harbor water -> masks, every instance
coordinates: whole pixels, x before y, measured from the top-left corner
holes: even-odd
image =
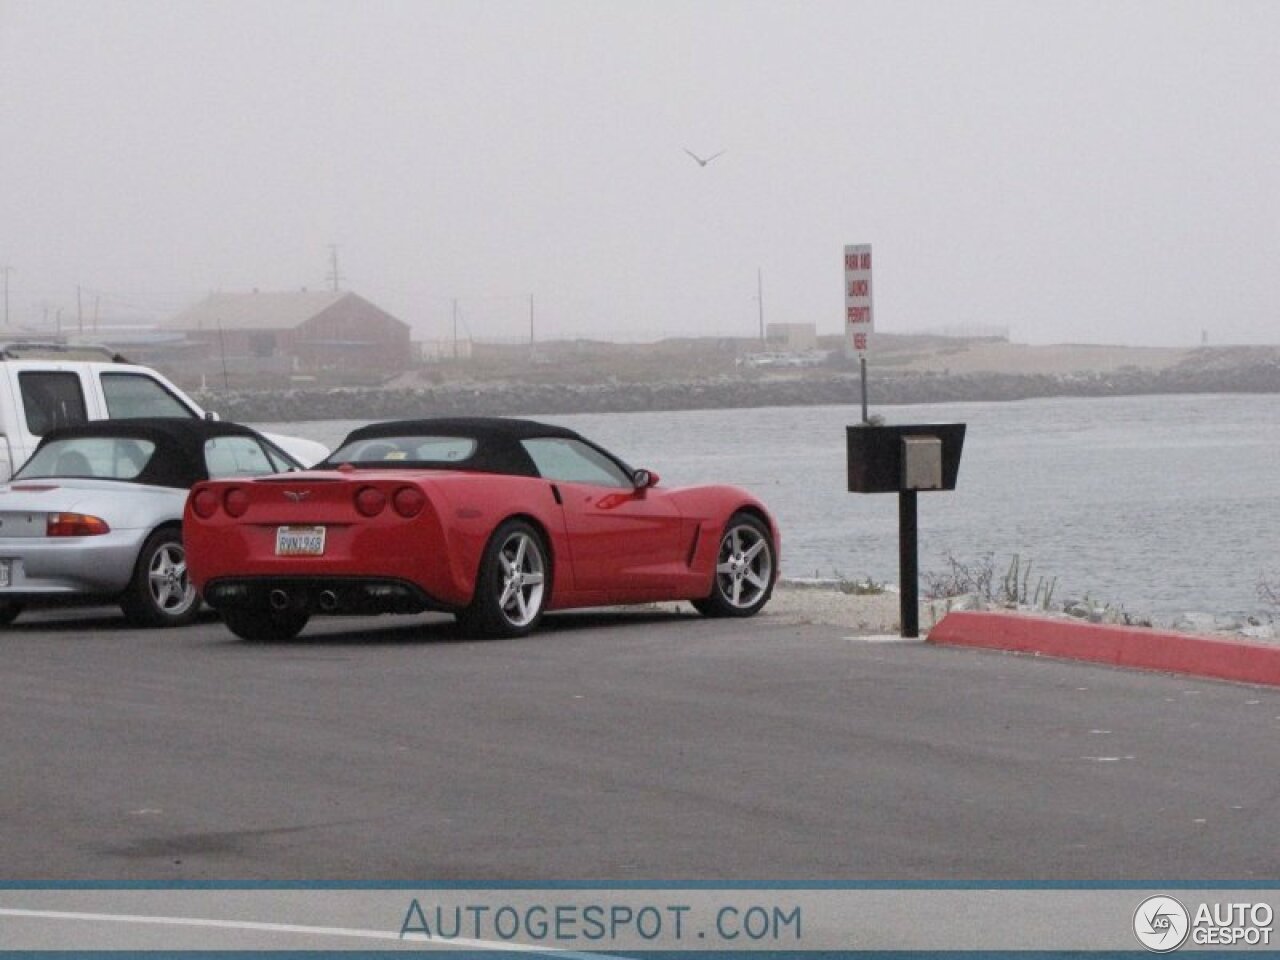
[[[872,409],[891,424],[964,421],[969,427],[956,491],[922,493],[919,498],[920,567],[926,574],[949,569],[950,558],[976,565],[989,553],[999,580],[1016,556],[1023,574],[1030,563],[1029,591],[1053,581],[1055,600],[1085,597],[1119,606],[1134,614],[1168,618],[1189,610],[1239,615],[1276,610],[1259,597],[1258,582],[1280,583],[1280,395],[1183,395],[1088,399],[1068,398],[999,403],[938,404]],[[781,526],[784,576],[860,579],[897,583],[897,507],[895,495],[846,493],[845,427],[861,419],[858,405],[834,406],[592,414],[538,418],[578,430],[630,462],[659,472],[664,486],[726,481],[745,487],[769,503]],[[333,447],[357,421],[319,421],[262,426],[311,437]]]

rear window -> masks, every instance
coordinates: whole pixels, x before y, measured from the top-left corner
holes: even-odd
[[[155,452],[155,444],[150,441],[130,438],[92,437],[80,437],[56,441],[43,445],[15,475],[15,479],[67,477],[90,477],[120,480],[133,480],[140,474]]]
[[[478,444],[474,438],[445,436],[391,436],[360,439],[342,446],[327,458],[329,464],[348,463],[359,465],[395,466],[400,465],[447,465],[467,461],[475,452]]]

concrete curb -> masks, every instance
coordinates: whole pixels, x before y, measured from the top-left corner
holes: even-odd
[[[1209,637],[1135,627],[1092,624],[1022,614],[960,611],[947,614],[928,634],[928,643],[1002,650],[1109,664],[1123,667],[1191,675],[1256,684],[1280,685],[1280,646],[1225,638]]]

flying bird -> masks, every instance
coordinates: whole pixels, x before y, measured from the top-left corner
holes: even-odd
[[[725,150],[721,150],[705,158],[699,156],[687,148],[683,148],[685,152],[702,167],[705,167],[714,159],[726,152]]]

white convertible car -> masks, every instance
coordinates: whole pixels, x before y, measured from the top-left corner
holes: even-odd
[[[199,607],[197,592],[188,579],[181,530],[182,512],[189,488],[200,480],[279,473],[301,468],[296,460],[251,428],[228,422],[179,418],[99,420],[49,431],[26,464],[7,482],[0,485],[0,624],[11,623],[26,605],[93,601],[119,603],[129,621],[144,626],[180,625],[193,619]]]

